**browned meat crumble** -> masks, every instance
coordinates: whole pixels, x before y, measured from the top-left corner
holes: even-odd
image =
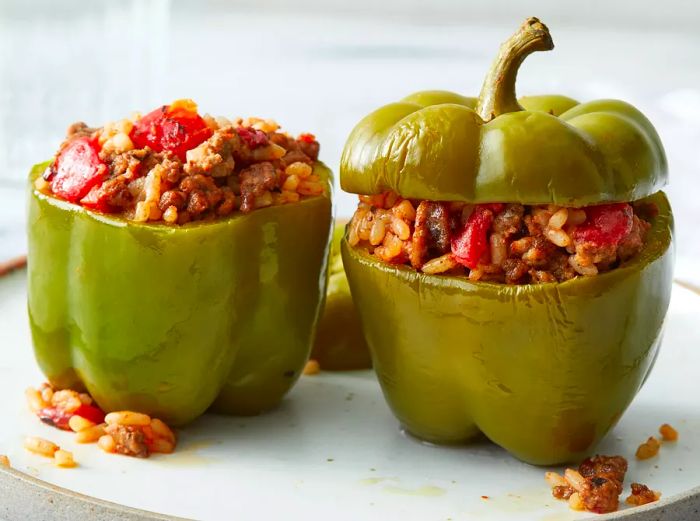
[[[326,182],[314,169],[319,155],[319,144],[312,134],[302,134],[295,138],[283,132],[274,121],[255,118],[229,120],[199,115],[192,100],[179,100],[149,114],[109,123],[102,127],[93,128],[81,122],[72,124],[52,164],[34,184],[38,190],[103,213],[116,214],[138,222],[163,221],[169,224],[184,224],[192,221],[213,220],[237,212],[248,213],[258,208],[297,202],[302,199],[323,194]]]
[[[589,276],[611,270],[635,256],[641,251],[655,211],[652,205],[620,203],[574,208],[551,205],[531,205],[496,203],[474,205],[457,202],[421,201],[403,198],[392,191],[377,195],[360,197],[359,205],[349,225],[348,240],[351,246],[363,247],[384,262],[408,265],[427,274],[463,275],[470,279],[511,284],[562,282],[582,275]]]

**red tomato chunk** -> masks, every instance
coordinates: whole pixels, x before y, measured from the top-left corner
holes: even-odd
[[[73,415],[80,416],[96,424],[100,424],[104,422],[105,414],[99,407],[93,406],[95,405],[82,404],[79,408],[74,411]]]
[[[316,139],[315,135],[310,133],[303,133],[305,134],[301,134],[298,138],[298,140],[307,143],[313,143],[317,140]]]
[[[100,184],[104,179],[107,173],[107,167],[99,157],[98,145],[96,140],[86,137],[81,137],[73,140],[60,152],[55,161],[51,181],[51,189],[53,193],[70,202],[79,202],[94,187]]]
[[[87,208],[89,208],[100,212],[109,213],[111,208],[107,201],[106,193],[101,189],[103,185],[95,185],[87,195],[80,200],[80,204]]]
[[[159,108],[144,116],[135,122],[130,134],[130,137],[136,148],[143,148],[148,147],[157,152],[168,151],[176,155],[182,160],[186,160],[186,152],[198,146],[212,135],[212,131],[198,114],[181,107],[171,109],[167,105]]]
[[[44,423],[63,430],[70,430],[69,421],[72,415],[61,408],[52,406],[41,409],[37,414],[40,420]]]
[[[493,211],[499,212],[504,205],[500,203],[489,204],[477,205],[460,231],[453,238],[451,242],[451,250],[457,261],[461,264],[471,269],[475,269],[478,265],[481,258],[488,250],[489,244],[487,235],[493,221]]]
[[[630,204],[624,203],[618,203],[616,204],[611,204],[592,206],[585,208],[587,218],[583,225],[579,226],[574,233],[574,240],[577,242],[589,242],[599,246],[612,245],[616,245],[631,231],[633,223],[633,210]]]
[[[246,144],[249,148],[254,149],[260,147],[265,146],[269,144],[269,140],[267,136],[264,132],[248,127],[240,127],[235,130],[239,136]]]

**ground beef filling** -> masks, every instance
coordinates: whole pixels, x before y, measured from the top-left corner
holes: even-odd
[[[105,432],[112,437],[115,443],[115,451],[121,454],[144,458],[149,456],[149,451],[145,435],[143,431],[137,427],[133,426],[113,425],[105,427]]]
[[[324,193],[324,182],[312,171],[319,154],[319,144],[311,134],[303,134],[296,138],[280,131],[278,125],[272,121],[253,118],[230,121],[224,118],[200,117],[195,113],[185,112],[174,105],[163,107],[163,111],[172,109],[184,123],[175,127],[174,136],[147,136],[148,126],[139,122],[156,116],[150,115],[110,123],[100,128],[92,128],[80,122],[70,126],[55,160],[35,185],[38,190],[103,213],[116,214],[138,222],[161,221],[171,224],[184,224],[191,221],[212,220],[238,212],[247,213],[259,208],[294,202]],[[157,138],[169,146],[167,139],[181,139],[181,148],[157,151],[144,143]],[[200,143],[190,148],[197,140],[189,139],[187,125],[195,116],[202,124],[196,130]],[[62,176],[71,177],[71,165],[76,173],[78,189],[73,179],[65,180]],[[84,163],[75,167],[76,158]]]
[[[633,506],[641,506],[659,500],[661,496],[660,492],[649,489],[646,485],[638,483],[631,483],[631,493],[626,500],[626,503]]]
[[[92,399],[89,395],[68,389],[56,390],[47,383],[36,389],[30,387],[24,392],[30,409],[45,423],[56,428],[75,433],[75,441],[79,443],[97,443],[100,448],[106,452],[144,458],[148,457],[153,453],[170,453],[174,451],[177,443],[176,435],[162,420],[134,411],[117,411],[106,414],[94,404]],[[52,455],[58,448],[55,444],[45,441],[31,442],[27,449],[40,453],[45,447],[53,448]],[[69,452],[62,461],[56,461],[58,466],[73,466],[74,462]]]
[[[392,192],[371,196],[360,196],[360,203],[350,223],[348,239],[351,246],[364,247],[385,262],[408,265],[427,274],[465,275],[470,279],[515,284],[562,282],[581,275],[593,275],[610,270],[639,253],[657,210],[650,204],[615,203],[581,208],[571,208],[552,205],[529,205],[496,203],[473,205],[463,203],[423,201],[404,199]]]
[[[609,456],[597,455],[592,458],[588,458],[581,463],[578,470],[567,468],[563,476],[550,471],[545,474],[545,478],[552,488],[552,495],[557,499],[568,500],[572,509],[581,510],[597,513],[607,513],[617,511],[619,504],[619,497],[623,489],[623,484],[628,465],[626,459],[620,456]]]

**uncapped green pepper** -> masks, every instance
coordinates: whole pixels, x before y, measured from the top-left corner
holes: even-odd
[[[337,222],[334,230],[329,263],[329,278],[325,305],[319,321],[315,343],[311,357],[319,362],[321,368],[325,370],[350,370],[371,368],[371,362],[370,355],[364,338],[356,309],[353,302],[344,268],[340,250],[340,244],[344,233],[346,221]]]
[[[350,135],[341,161],[341,187],[355,193],[370,194],[391,190],[407,198],[475,203],[503,202],[583,206],[613,201],[644,201],[657,207],[641,253],[606,273],[557,283],[514,285],[473,281],[461,276],[423,274],[407,266],[384,263],[365,248],[342,243],[344,265],[383,392],[395,415],[410,433],[435,443],[463,443],[482,433],[520,459],[535,464],[553,464],[577,460],[586,455],[619,419],[648,375],[658,352],[671,289],[673,256],[671,208],[661,188],[667,177],[664,150],[651,124],[640,112],[624,102],[609,100],[581,104],[562,96],[536,96],[516,101],[514,85],[518,67],[529,53],[554,47],[546,26],[531,18],[502,48],[477,100],[441,91],[422,92],[381,108],[361,121]]]
[[[234,414],[255,414],[275,406],[299,376],[309,354],[326,283],[326,267],[332,217],[330,195],[308,198],[297,203],[264,208],[210,222],[177,226],[137,223],[96,213],[36,191],[30,184],[28,230],[28,307],[35,354],[41,369],[56,388],[87,389],[103,410],[137,410],[179,426],[202,414],[215,401],[218,410]],[[315,168],[330,194],[330,171],[318,162]],[[44,172],[46,164],[35,166],[30,175],[30,183]]]

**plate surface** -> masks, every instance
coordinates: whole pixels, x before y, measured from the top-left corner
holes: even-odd
[[[543,479],[544,470],[518,462],[488,442],[459,447],[437,447],[423,444],[401,433],[371,371],[304,377],[276,411],[256,418],[230,418],[208,414],[180,433],[180,444],[175,454],[142,460],[105,454],[94,445],[76,445],[71,435],[43,425],[25,408],[23,389],[43,381],[33,359],[25,309],[25,273],[21,271],[0,279],[0,418],[0,453],[8,454],[15,470],[65,489],[122,505],[180,517],[203,519],[289,519],[384,520],[388,519],[513,521],[520,520],[557,521],[587,519],[590,515],[570,511],[565,503],[553,500]],[[700,506],[700,425],[700,378],[696,375],[700,362],[700,296],[675,284],[662,350],[652,375],[619,424],[598,447],[599,453],[624,455],[630,462],[626,483],[638,481],[663,492],[663,500],[652,506],[624,510],[606,519],[690,519]],[[43,436],[74,452],[79,468],[58,470],[49,460],[23,451],[22,440],[26,435]],[[678,443],[663,445],[658,457],[639,463],[632,457],[639,443],[655,433],[661,423],[671,423],[681,433]],[[39,490],[41,482],[0,472],[0,487],[30,493]],[[13,515],[12,499],[2,499],[6,502],[5,516]],[[40,493],[47,497],[62,491],[45,487]],[[71,502],[62,506],[70,519]],[[31,502],[28,508],[39,508],[39,502]],[[137,514],[124,511],[124,519]]]

